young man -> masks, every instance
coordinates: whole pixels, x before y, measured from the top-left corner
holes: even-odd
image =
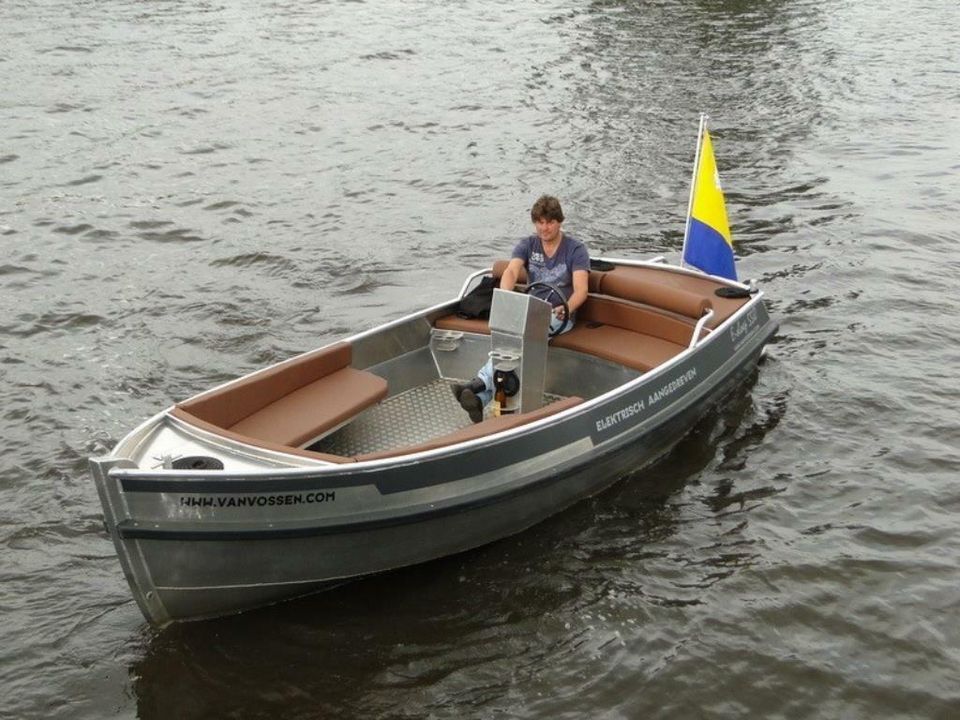
[[[515,247],[509,263],[500,280],[500,289],[512,291],[518,280],[522,267],[526,269],[529,283],[545,282],[555,286],[565,297],[571,316],[563,332],[572,328],[575,321],[575,312],[587,298],[588,290],[589,256],[586,247],[578,240],[562,231],[564,216],[558,198],[543,194],[531,208],[531,218],[537,233],[522,239]],[[478,372],[478,376],[466,385],[454,385],[454,395],[474,423],[483,420],[483,409],[493,397],[493,373],[492,362],[488,361]],[[563,305],[555,305],[550,330],[555,331],[563,322]],[[556,297],[547,288],[536,288],[533,294],[549,302],[556,302]]]

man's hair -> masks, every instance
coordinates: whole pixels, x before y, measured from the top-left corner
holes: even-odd
[[[564,218],[563,212],[559,201],[556,197],[548,195],[542,195],[535,203],[531,209],[531,218],[534,223],[541,219],[554,220],[558,222],[563,222]]]

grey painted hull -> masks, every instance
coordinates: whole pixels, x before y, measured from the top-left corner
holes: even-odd
[[[315,591],[334,584],[464,551],[524,530],[649,463],[668,451],[704,414],[753,372],[763,349],[777,328],[759,300],[688,354],[648,374],[547,420],[483,439],[423,453],[373,462],[218,474],[183,471],[143,471],[118,458],[94,459],[92,467],[109,529],[131,588],[145,616],[155,624],[229,614]]]

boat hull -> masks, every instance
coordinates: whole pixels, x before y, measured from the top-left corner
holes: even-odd
[[[345,581],[461,552],[518,533],[647,465],[667,452],[698,420],[752,373],[776,326],[759,300],[690,353],[617,389],[543,421],[479,441],[375,462],[236,473],[142,471],[117,458],[94,459],[92,467],[109,529],[131,588],[145,616],[155,624],[228,614],[313,592]]]

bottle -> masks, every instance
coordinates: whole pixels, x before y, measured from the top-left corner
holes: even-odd
[[[499,417],[500,415],[505,413],[504,406],[506,403],[506,396],[503,387],[501,386],[495,390],[494,399],[492,408],[492,412],[495,417]]]

